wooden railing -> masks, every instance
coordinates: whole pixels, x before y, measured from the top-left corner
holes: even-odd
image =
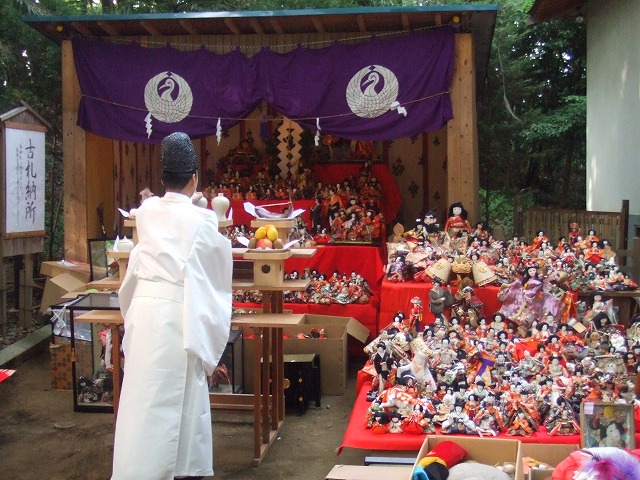
[[[568,236],[570,229],[570,223],[577,222],[584,237],[593,228],[599,238],[608,240],[612,247],[617,252],[617,261],[622,271],[628,274],[635,282],[640,283],[640,238],[634,237],[626,250],[628,242],[629,200],[623,200],[620,212],[610,212],[556,209],[536,207],[523,210],[516,208],[514,214],[514,229],[515,235],[528,241],[534,238],[540,230],[544,231],[554,247],[561,236]]]
[[[514,212],[514,230],[516,235],[530,242],[541,229],[554,246],[562,236],[568,237],[571,223],[576,222],[584,236],[592,229],[596,231],[597,236],[601,239],[606,239],[614,249],[624,249],[627,245],[629,214],[629,200],[623,200],[621,210],[617,212],[609,212],[544,208],[536,207]]]

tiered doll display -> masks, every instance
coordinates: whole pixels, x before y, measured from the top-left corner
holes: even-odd
[[[375,340],[364,348],[371,358],[363,370],[373,376],[372,388],[367,397],[372,402],[363,423],[377,433],[426,433],[528,436],[540,430],[552,435],[570,435],[579,433],[579,411],[582,400],[633,403],[633,382],[640,359],[640,335],[634,322],[627,331],[618,323],[614,307],[596,294],[591,308],[574,304],[575,289],[604,290],[636,289],[636,284],[618,270],[613,252],[591,232],[588,240],[572,234],[570,243],[564,237],[553,247],[542,231],[529,243],[517,238],[507,242],[495,241],[480,224],[474,230],[464,218],[462,205],[455,204],[444,232],[415,235],[419,228],[406,233],[404,242],[389,246],[388,281],[418,280],[433,283],[429,298],[434,321],[425,325],[419,310],[422,306],[414,302],[391,318],[381,320],[385,325]],[[474,290],[488,284],[499,285],[498,296],[501,306],[497,312],[486,312]]]
[[[323,244],[330,242],[376,242],[382,239],[384,227],[384,218],[381,211],[384,200],[384,187],[372,172],[371,160],[364,161],[361,171],[334,185],[324,184],[316,179],[310,161],[299,161],[286,172],[281,172],[276,162],[267,154],[261,157],[253,147],[253,139],[249,137],[219,161],[217,172],[208,171],[208,184],[202,192],[208,203],[220,193],[230,200],[242,201],[269,200],[281,201],[306,199],[316,201],[316,205],[310,208],[311,225],[297,228],[295,233],[300,236],[301,240]],[[247,234],[237,230],[233,235]],[[362,160],[361,156],[354,156],[349,158]]]

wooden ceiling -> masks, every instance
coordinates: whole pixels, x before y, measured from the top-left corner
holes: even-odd
[[[22,19],[33,28],[57,43],[75,37],[91,38],[144,37],[155,41],[163,37],[221,35],[235,36],[248,35],[262,36],[291,35],[345,34],[368,35],[380,32],[401,32],[454,24],[463,32],[470,32],[474,38],[476,67],[479,88],[483,84],[486,74],[497,12],[497,5],[446,5],[422,7],[392,7],[316,9],[267,11],[210,12],[167,14],[91,15],[77,16],[26,16]]]
[[[211,12],[168,14],[94,15],[72,16],[23,16],[24,21],[44,35],[57,42],[74,36],[91,37],[210,35],[275,35],[311,33],[328,33],[357,32],[364,33],[400,31],[450,24],[457,17],[463,31],[475,31],[488,28],[492,33],[497,10],[496,5],[456,6],[433,7],[392,7],[261,11]]]
[[[583,8],[587,0],[536,0],[529,12],[529,23],[536,23],[561,18],[570,18],[574,19],[583,14]]]

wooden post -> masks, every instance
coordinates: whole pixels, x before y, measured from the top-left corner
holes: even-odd
[[[462,202],[469,215],[469,221],[476,223],[479,218],[479,166],[476,100],[476,83],[474,66],[473,43],[473,38],[471,34],[455,34],[455,49],[454,72],[450,90],[453,113],[453,118],[447,123],[447,205],[457,201]]]
[[[6,269],[3,261],[1,266],[0,264],[0,325],[3,338],[7,336],[8,330],[8,320],[7,313],[8,315],[7,302],[7,282]]]
[[[640,238],[634,237],[632,241],[632,248],[625,250],[618,250],[616,253],[620,260],[619,262],[624,272],[630,275],[633,281],[638,282],[640,281]],[[629,258],[631,258],[631,265],[629,265]]]
[[[519,193],[514,196],[513,203],[513,229],[512,236],[521,236],[523,232],[523,214],[521,200],[521,196]]]
[[[19,290],[19,319],[18,328],[21,333],[31,327],[33,323],[33,266],[33,254],[24,254],[24,267],[20,270],[18,292]]]
[[[629,200],[622,200],[621,217],[621,230],[619,238],[620,238],[618,248],[627,248],[628,244],[629,231]]]

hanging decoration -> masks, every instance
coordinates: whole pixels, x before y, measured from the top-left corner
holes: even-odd
[[[296,177],[298,172],[297,168],[301,158],[301,147],[300,143],[302,128],[297,123],[285,118],[278,130],[278,138],[279,142],[278,147],[279,152],[278,155],[279,161],[278,166],[280,169],[280,175],[284,178],[290,173],[292,177]]]
[[[82,94],[77,123],[86,130],[108,138],[145,143],[158,143],[169,133],[180,130],[195,138],[218,134],[245,119],[263,100],[276,111],[304,128],[318,131],[321,122],[323,132],[353,140],[388,140],[440,129],[452,116],[449,89],[453,73],[455,30],[449,26],[387,38],[376,38],[357,44],[334,44],[325,48],[298,47],[282,55],[265,48],[248,59],[237,49],[224,55],[216,54],[203,48],[191,51],[180,51],[168,46],[161,48],[146,48],[136,44],[123,45],[83,39],[73,39],[74,60]]]

